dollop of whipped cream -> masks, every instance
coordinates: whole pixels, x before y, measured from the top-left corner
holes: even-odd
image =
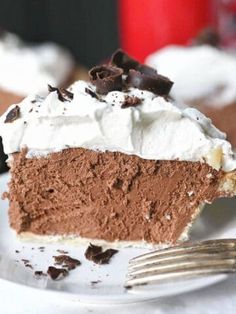
[[[19,104],[20,111],[18,119],[8,123],[5,122],[7,114],[16,106],[12,105],[0,119],[0,134],[3,139],[4,149],[7,154],[17,152],[26,147],[28,148],[28,157],[38,157],[53,152],[57,152],[67,148],[78,147],[102,151],[117,151],[129,154],[133,154],[145,159],[160,160],[181,160],[206,162],[217,169],[222,168],[226,171],[230,171],[236,168],[236,161],[232,152],[230,143],[225,140],[225,134],[221,132],[212,125],[210,120],[194,108],[183,108],[175,103],[166,100],[148,91],[143,91],[132,87],[127,91],[113,91],[104,96],[92,97],[91,93],[86,92],[86,87],[95,93],[95,85],[82,81],[78,81],[69,89],[73,94],[73,99],[59,100],[57,91],[52,92],[46,97],[29,96]],[[141,98],[141,103],[137,106],[121,108],[127,96]]]
[[[208,45],[198,46],[192,46],[186,47],[173,45],[164,48],[152,54],[146,59],[146,63],[158,70],[158,72],[168,76],[168,77],[175,82],[170,94],[175,98],[181,101],[190,102],[195,100],[204,99],[209,106],[220,107],[228,105],[235,101],[236,101],[236,78],[235,74],[236,68],[236,58],[234,55]]]
[[[86,91],[87,88],[95,93],[95,85],[82,81],[78,81],[69,89],[73,94],[73,99],[59,100],[57,91],[51,92],[47,97],[29,96],[18,105],[20,109],[19,116],[16,120],[6,123],[6,116],[16,105],[10,106],[7,111],[0,119],[0,134],[3,139],[4,149],[7,154],[18,152],[27,146],[29,158],[34,157],[44,156],[52,152],[57,152],[67,148],[78,147],[102,151],[117,151],[129,154],[133,154],[145,159],[162,160],[181,160],[206,162],[216,169],[222,168],[226,171],[230,171],[236,168],[236,161],[232,152],[230,143],[225,140],[225,134],[221,132],[212,125],[210,120],[194,108],[182,108],[175,103],[170,102],[149,92],[133,88],[123,92],[113,91],[98,99]],[[141,98],[141,103],[137,106],[121,108],[127,96]]]
[[[13,34],[4,32],[0,37],[0,88],[19,95],[25,96],[31,93],[37,93],[46,95],[47,91],[47,83],[55,86],[59,86],[64,83],[65,78],[68,78],[72,72],[74,65],[72,57],[67,50],[53,43],[38,44],[32,45],[26,45],[20,38]]]

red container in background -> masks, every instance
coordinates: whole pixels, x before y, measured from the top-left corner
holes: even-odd
[[[146,56],[158,49],[169,44],[186,44],[192,38],[202,29],[210,25],[214,25],[216,20],[215,8],[214,7],[215,0],[119,0],[119,20],[121,47],[137,59],[143,62]]]

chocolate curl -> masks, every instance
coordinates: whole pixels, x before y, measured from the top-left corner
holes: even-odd
[[[89,72],[90,79],[92,83],[96,86],[96,92],[100,94],[104,94],[105,95],[111,91],[117,90],[120,91],[122,90],[122,78],[123,70],[120,68],[115,67],[108,65],[103,65],[101,66],[97,66],[91,69]]]
[[[123,69],[125,74],[128,74],[129,70],[132,69],[138,69],[136,68],[140,65],[139,62],[133,59],[121,49],[117,49],[113,54],[111,58],[111,63],[116,66]]]
[[[154,75],[146,74],[149,72],[142,72],[144,73],[134,70],[129,70],[129,71],[126,82],[127,82],[128,86],[130,86],[143,90],[147,90],[161,96],[168,95],[170,91],[173,84],[173,82],[171,81],[166,77],[158,74]]]
[[[111,59],[111,63],[116,66],[123,69],[125,74],[128,74],[129,70],[133,69],[149,75],[155,75],[157,74],[156,70],[146,65],[143,65],[141,64],[136,60],[132,58],[121,49],[119,49],[112,55]]]

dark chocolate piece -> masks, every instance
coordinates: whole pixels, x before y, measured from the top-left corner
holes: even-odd
[[[118,250],[112,249],[108,249],[103,252],[102,251],[102,247],[98,246],[96,246],[90,243],[89,247],[86,249],[85,256],[88,260],[92,261],[97,264],[108,264],[112,256],[118,252]]]
[[[69,270],[75,269],[77,266],[81,265],[81,262],[79,260],[69,257],[71,256],[65,255],[61,255],[57,256],[54,256],[56,266],[57,265],[63,265],[63,267],[65,267]]]
[[[97,264],[108,264],[112,256],[116,254],[117,252],[118,254],[118,250],[112,249],[108,249],[103,252],[98,254],[97,254],[92,257],[92,261]]]
[[[92,260],[93,256],[94,256],[102,252],[102,247],[100,246],[92,245],[94,244],[90,243],[84,254],[85,256],[88,260]]]
[[[51,278],[53,280],[59,280],[68,275],[69,274],[68,270],[62,268],[62,269],[57,268],[52,266],[49,266],[47,272],[47,273]]]
[[[209,45],[215,47],[219,47],[220,43],[220,37],[216,30],[213,30],[215,29],[209,27],[202,30],[198,35],[194,41],[194,44],[199,45]]]
[[[29,260],[27,259],[21,259],[21,261],[25,264],[29,263]]]
[[[14,121],[19,118],[20,114],[20,108],[17,104],[13,109],[10,110],[6,116],[6,118],[4,122],[5,123],[10,123]]]
[[[63,88],[52,87],[52,86],[48,84],[48,88],[49,92],[55,92],[56,90],[58,97],[58,99],[63,102],[66,101],[70,101],[72,100],[74,95],[73,94],[73,93],[68,90],[67,90]]]
[[[141,99],[135,96],[132,96],[126,95],[123,103],[121,107],[122,108],[134,107],[140,104],[141,103]]]
[[[91,69],[89,72],[90,79],[92,83],[96,86],[96,92],[100,94],[104,94],[104,95],[111,91],[116,90],[121,91],[122,89],[122,78],[123,70],[119,68],[107,65],[103,65],[101,66],[97,66]]]
[[[90,89],[86,87],[85,90],[85,92],[89,94],[90,96],[94,98],[99,99],[98,95]]]
[[[129,70],[133,69],[141,72],[145,74],[153,76],[157,75],[157,73],[155,69],[146,65],[141,64],[136,60],[132,58],[121,49],[119,49],[112,55],[111,59],[111,63],[116,66],[123,69],[125,74],[128,74]]]
[[[153,93],[161,96],[168,95],[170,91],[173,84],[172,80],[171,82],[167,77],[157,74],[155,76],[153,75],[148,75],[135,70],[129,70],[129,73],[127,77],[127,84],[130,86],[143,90],[147,90],[153,92]]]

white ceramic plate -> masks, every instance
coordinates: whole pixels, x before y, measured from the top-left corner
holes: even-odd
[[[125,303],[141,301],[188,292],[208,286],[225,279],[225,275],[216,276],[212,277],[168,285],[156,286],[150,289],[148,287],[133,291],[127,291],[124,287],[125,276],[129,259],[146,251],[139,249],[121,249],[118,254],[113,257],[110,265],[96,265],[88,261],[84,257],[84,252],[87,247],[59,243],[53,244],[23,242],[18,239],[15,234],[9,227],[7,216],[7,201],[0,200],[0,285],[14,285],[14,289],[30,289],[30,293],[36,293],[40,298],[40,293],[48,294],[48,297],[56,297],[58,301],[64,299],[89,303]],[[236,200],[221,200],[212,206],[205,209],[201,217],[197,222],[192,233],[192,240],[199,240],[213,238],[236,237]],[[45,277],[37,280],[34,275],[34,271],[39,270],[46,271],[48,266],[53,265],[53,255],[59,255],[58,248],[67,251],[71,257],[78,258],[83,264],[76,269],[71,271],[68,277],[60,281],[53,281]],[[0,175],[0,193],[6,190],[8,175]],[[33,266],[33,270],[24,266],[22,259],[26,259]],[[42,246],[46,248],[42,251],[38,248]]]

